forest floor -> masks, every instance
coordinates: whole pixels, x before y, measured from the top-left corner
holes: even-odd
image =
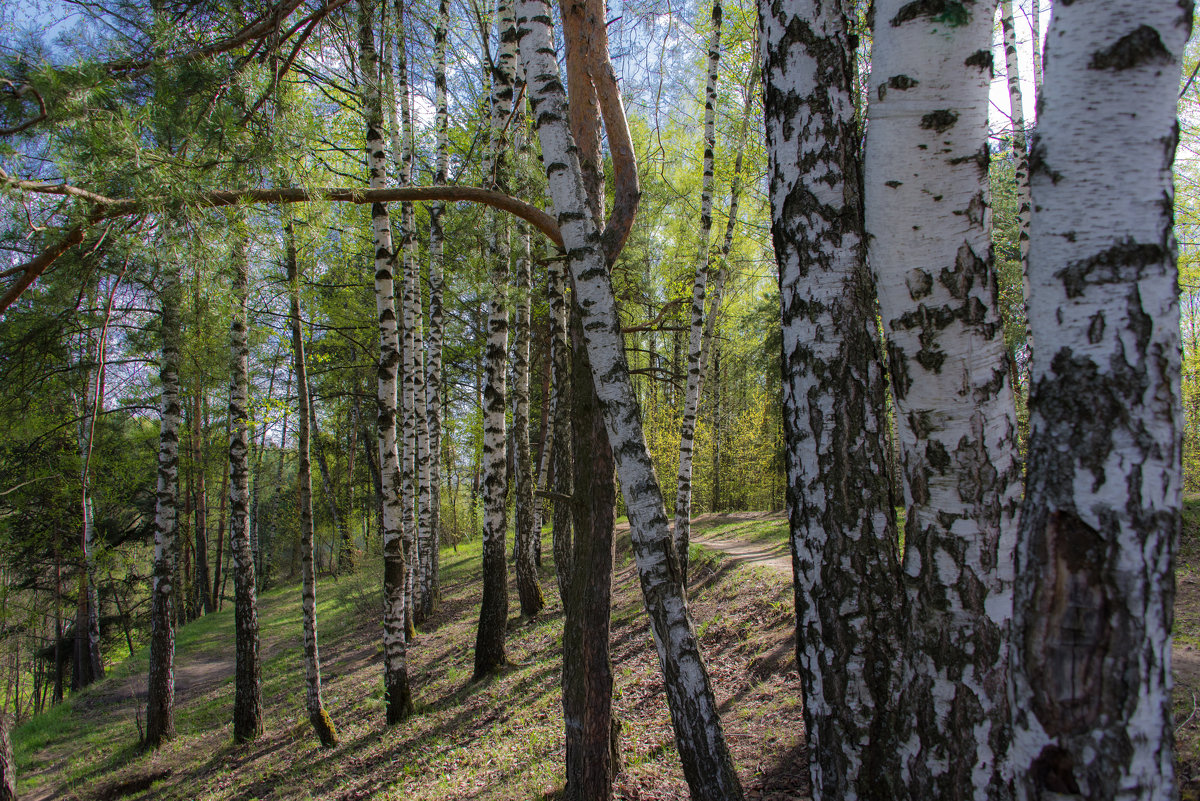
[[[532,621],[518,618],[513,590],[508,643],[509,666],[499,676],[474,684],[470,679],[479,590],[479,543],[443,552],[444,603],[410,648],[410,670],[418,707],[409,722],[390,728],[383,725],[378,566],[369,556],[356,576],[323,579],[318,593],[326,707],[339,728],[341,745],[323,750],[312,736],[305,714],[299,587],[292,584],[260,597],[266,733],[251,745],[233,745],[229,722],[232,694],[232,616],[229,608],[181,628],[177,643],[177,739],[155,753],[137,747],[147,656],[144,650],[111,667],[107,679],[14,731],[22,799],[97,801],[124,799],[338,799],[554,799],[563,785],[563,746],[559,686],[562,621],[547,541],[542,579],[548,609]],[[736,764],[752,801],[808,798],[800,688],[794,662],[793,609],[786,521],[780,513],[703,514],[694,521],[690,599]],[[621,720],[625,768],[616,781],[617,800],[683,799],[688,796],[675,750],[655,654],[628,545],[627,526],[619,526],[613,612],[614,703]],[[1200,495],[1186,502],[1184,536],[1179,558],[1174,665],[1179,777],[1184,801],[1200,800],[1200,503]]]

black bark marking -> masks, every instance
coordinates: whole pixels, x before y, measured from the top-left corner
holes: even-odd
[[[897,14],[890,22],[891,26],[897,27],[907,22],[923,17],[931,18],[937,21],[946,23],[953,27],[964,25],[969,19],[969,13],[963,3],[950,0],[915,0],[901,7]]]
[[[1087,69],[1121,71],[1149,64],[1170,64],[1173,60],[1171,53],[1163,44],[1158,32],[1150,26],[1142,25],[1120,39],[1110,47],[1094,52]]]
[[[1031,765],[1031,772],[1039,785],[1046,790],[1057,793],[1080,795],[1081,791],[1074,775],[1074,760],[1071,754],[1062,748],[1054,745],[1047,745]]]
[[[1055,273],[1055,277],[1062,281],[1068,298],[1076,298],[1083,294],[1089,284],[1132,283],[1140,280],[1146,267],[1164,263],[1169,256],[1162,245],[1157,243],[1140,244],[1131,238],[1125,238],[1113,246],[1090,257],[1070,264],[1065,268]]]
[[[941,109],[929,113],[923,116],[920,123],[921,128],[927,130],[932,130],[940,134],[948,130],[956,124],[958,116],[953,110]]]
[[[991,75],[994,69],[993,56],[991,50],[979,50],[974,53],[964,61],[964,65],[970,67],[975,67],[981,70],[986,70]]]
[[[928,272],[919,268],[915,268],[909,272],[905,279],[910,296],[912,300],[917,301],[931,294],[933,286],[933,278]]]

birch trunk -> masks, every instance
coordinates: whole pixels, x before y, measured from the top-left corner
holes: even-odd
[[[866,228],[884,328],[899,433],[907,510],[903,580],[908,602],[901,743],[901,779],[915,798],[1008,798],[1009,707],[1006,696],[1007,634],[1012,612],[1012,553],[1021,480],[1013,397],[997,302],[997,279],[991,256],[987,176],[987,118],[994,5],[983,2],[939,4],[887,0],[876,5],[869,132],[865,152]]]
[[[690,530],[694,437],[704,370],[702,341],[705,328],[705,297],[709,268],[709,247],[712,219],[714,168],[716,92],[721,42],[722,9],[721,0],[713,0],[711,16],[711,37],[708,48],[707,77],[705,93],[703,170],[701,200],[700,233],[694,279],[689,333],[687,378],[680,433],[679,458],[673,539],[680,571],[680,579],[686,592]]]
[[[99,603],[95,580],[95,528],[89,474],[89,467],[92,453],[96,418],[103,406],[103,383],[104,367],[101,348],[88,336],[88,358],[89,364],[83,395],[79,444],[81,463],[81,497],[82,529],[80,537],[80,570],[79,593],[75,631],[73,689],[80,689],[103,677],[104,673],[100,651],[99,630]]]
[[[647,452],[636,401],[629,378],[611,284],[595,220],[589,212],[582,173],[567,118],[566,99],[558,69],[550,24],[552,12],[546,0],[520,0],[518,11],[520,48],[553,201],[569,258],[586,345],[630,519],[634,551],[665,684],[682,765],[694,799],[740,799],[743,793],[727,750],[712,689],[687,610],[661,492]]]
[[[249,389],[249,349],[247,337],[248,265],[245,239],[239,239],[234,246],[233,260],[234,275],[233,290],[237,304],[231,326],[231,376],[229,410],[230,428],[230,540],[234,566],[235,602],[235,689],[233,721],[235,743],[251,740],[263,733],[259,632],[256,596],[255,567],[250,547],[249,528],[248,397]]]
[[[565,610],[568,605],[569,576],[572,572],[573,539],[572,534],[572,504],[565,499],[570,497],[574,483],[570,412],[573,405],[567,332],[568,312],[566,294],[565,262],[561,259],[553,259],[548,266],[548,289],[551,330],[550,356],[552,364],[552,395],[551,399],[552,451],[555,499],[553,507],[552,528],[552,546],[560,598]]]
[[[1028,476],[1019,537],[1011,689],[1017,701],[1014,728],[1014,769],[1018,798],[1167,799],[1176,797],[1170,672],[1174,551],[1180,535],[1181,481],[1180,336],[1171,167],[1178,137],[1176,110],[1181,55],[1190,31],[1191,11],[1174,2],[1121,0],[1102,4],[1057,4],[1049,27],[1045,85],[1032,158],[1034,209],[1030,271],[1030,321],[1038,344],[1031,381]],[[1092,109],[1105,110],[1101,126]]]
[[[866,261],[854,79],[854,52],[848,20],[853,4],[810,0],[783,5],[762,0],[759,13],[764,47],[765,109],[773,235],[779,271],[783,342],[783,398],[788,508],[795,594],[797,663],[802,680],[809,769],[814,799],[898,799],[894,697],[899,692],[900,616],[903,598],[898,578],[897,530],[889,492],[884,403],[886,390],[872,284]]]
[[[425,616],[431,615],[437,607],[440,596],[440,533],[442,362],[442,345],[444,334],[443,304],[444,282],[444,238],[442,226],[443,203],[439,202],[430,206],[429,319],[429,333],[426,343],[427,360],[426,401],[428,418],[429,448],[432,460],[430,474],[428,567],[422,592]],[[434,33],[435,57],[435,185],[445,185],[447,181],[448,157],[448,110],[446,72],[447,41],[449,18],[449,0],[440,0]]]
[[[505,662],[505,637],[508,609],[505,537],[507,524],[506,425],[505,417],[508,328],[507,286],[509,273],[510,245],[508,220],[503,218],[494,222],[490,274],[492,295],[487,317],[486,378],[484,393],[484,458],[483,595],[476,643],[474,676],[478,679],[490,674]],[[507,173],[505,165],[505,129],[512,110],[515,78],[516,42],[512,5],[506,0],[498,0],[496,21],[500,45],[491,72],[491,132],[488,157],[485,161],[484,181],[492,188],[503,186]]]
[[[1000,10],[1012,128],[1012,148],[1015,165],[1015,181],[1017,185],[1017,214],[1019,253],[1021,262],[1024,298],[1028,298],[1030,294],[1028,271],[1029,259],[1031,205],[1027,141],[1015,24],[1013,13],[1013,0],[1000,0]],[[1026,311],[1026,342],[1022,361],[1032,355],[1033,339],[1029,331],[1028,316]],[[1015,393],[1017,385],[1017,366],[1015,361],[1012,365],[1012,380]],[[1041,0],[1032,0],[1035,6]]]
[[[302,602],[304,637],[306,690],[305,703],[309,719],[322,745],[328,747],[336,746],[338,739],[334,726],[323,705],[316,611],[316,579],[314,567],[314,533],[312,499],[312,477],[310,453],[310,430],[311,408],[300,311],[299,270],[291,219],[285,223],[288,278],[290,286],[290,322],[294,362],[298,391],[298,491],[302,570]]]
[[[540,532],[536,527],[533,463],[530,447],[530,417],[529,406],[532,273],[530,236],[527,226],[518,221],[516,225],[520,252],[516,260],[515,299],[513,319],[514,335],[513,360],[513,426],[515,481],[515,558],[516,580],[522,615],[529,618],[537,615],[546,604],[538,579],[537,566]],[[514,149],[516,156],[516,182],[518,194],[523,194],[528,184],[526,173],[530,166],[526,117],[524,113],[524,74],[517,63],[518,82],[514,95],[521,98],[513,113]]]
[[[160,367],[162,398],[156,500],[153,576],[152,580],[150,649],[147,688],[146,746],[155,748],[174,737],[174,631],[171,618],[171,606],[174,579],[171,560],[172,544],[177,532],[177,484],[180,407],[178,365],[181,334],[180,312],[181,294],[179,265],[173,264],[163,269],[161,290],[162,344]],[[62,697],[56,684],[56,698]]]
[[[401,355],[398,348],[397,321],[394,297],[394,273],[397,263],[392,246],[392,233],[387,207],[380,202],[372,205],[375,254],[375,292],[380,348],[377,380],[379,493],[382,500],[384,569],[384,679],[387,723],[392,725],[406,718],[413,709],[407,669],[406,607],[405,603],[406,555],[404,546],[400,467],[396,436],[397,392],[396,381]],[[373,0],[359,0],[359,37],[361,80],[366,128],[366,148],[370,188],[386,186],[386,157],[382,133],[383,124],[377,54],[372,26],[375,4]]]
[[[1040,20],[1040,8],[1042,0],[1031,0],[1031,18],[1032,58],[1034,77],[1035,99],[1041,97],[1043,82],[1043,55]]]

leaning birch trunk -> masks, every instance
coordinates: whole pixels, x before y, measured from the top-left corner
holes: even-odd
[[[429,332],[426,342],[426,402],[428,418],[429,448],[431,454],[429,510],[429,544],[426,554],[428,565],[422,589],[423,611],[426,617],[435,612],[440,596],[439,568],[440,537],[442,344],[444,335],[443,303],[444,283],[444,239],[442,221],[445,205],[440,202],[430,205]],[[434,34],[435,56],[435,185],[445,185],[447,181],[448,159],[448,114],[446,65],[449,6],[448,0],[440,0]]]
[[[180,416],[178,363],[181,334],[180,309],[181,296],[180,269],[176,263],[164,269],[162,280],[162,349],[160,365],[162,396],[156,499],[153,576],[152,581],[150,650],[147,689],[146,746],[155,748],[174,737],[174,632],[171,621],[171,604],[174,579],[170,557],[177,528],[178,433]]]
[[[1180,336],[1171,167],[1178,137],[1176,107],[1181,57],[1192,17],[1170,0],[1116,0],[1101,4],[1057,4],[1050,25],[1042,110],[1034,140],[1030,318],[1038,344],[1031,382],[1028,476],[1018,545],[1012,689],[1017,702],[1014,727],[1014,771],[1018,798],[1165,799],[1176,798],[1170,673],[1174,549],[1180,535],[1181,481]],[[1093,109],[1104,109],[1104,124],[1098,125]]]
[[[694,799],[740,799],[741,787],[726,746],[715,700],[687,609],[661,492],[649,458],[625,358],[612,287],[596,224],[588,209],[582,175],[567,120],[566,99],[558,68],[550,25],[551,9],[546,0],[520,0],[518,7],[518,37],[549,184],[575,284],[587,348],[630,519],[634,551],[655,642],[658,651],[682,765]]]
[[[237,305],[231,325],[231,375],[229,408],[230,430],[230,540],[234,566],[235,600],[235,671],[234,738],[237,743],[252,740],[263,732],[259,635],[254,564],[249,535],[249,482],[248,437],[249,349],[247,336],[248,264],[245,239],[235,242],[232,260],[235,271],[233,289]]]
[[[478,679],[490,674],[505,662],[505,636],[508,608],[505,538],[507,524],[506,425],[506,389],[508,322],[507,289],[510,253],[510,229],[507,218],[493,219],[490,277],[492,293],[487,317],[486,382],[484,390],[484,458],[483,594],[476,642],[474,676]],[[513,8],[509,0],[499,0],[495,16],[500,44],[495,66],[491,69],[491,131],[488,156],[484,164],[484,183],[491,188],[503,185],[502,177],[505,173],[505,127],[512,110],[516,53]]]
[[[893,728],[902,597],[899,581],[896,522],[890,499],[886,450],[885,381],[863,225],[853,58],[847,2],[800,1],[784,6],[764,1],[759,6],[764,50],[765,110],[773,236],[779,271],[784,363],[783,394],[787,496],[795,594],[797,659],[803,690],[809,770],[814,798],[877,801],[904,797],[896,788],[898,739]]]
[[[311,408],[300,311],[299,272],[293,226],[289,218],[285,225],[288,279],[290,286],[290,322],[294,362],[298,391],[297,419],[298,423],[298,495],[302,569],[302,606],[304,637],[306,689],[305,702],[310,721],[322,745],[328,747],[336,746],[338,739],[333,723],[323,705],[316,611],[316,579],[314,567],[314,532],[312,498],[312,475],[310,453],[310,430]]]
[[[401,358],[398,348],[397,321],[394,297],[394,273],[397,263],[392,247],[391,227],[387,206],[376,202],[372,207],[375,254],[375,292],[380,349],[377,377],[377,419],[379,462],[379,490],[382,508],[384,567],[384,680],[387,724],[398,723],[412,713],[413,706],[407,671],[407,643],[405,625],[405,580],[407,575],[402,525],[400,466],[396,437],[397,395],[396,380]],[[370,188],[382,188],[387,181],[377,54],[372,26],[375,3],[371,0],[359,0],[359,36],[361,81],[366,129],[366,148]]]
[[[997,302],[997,280],[991,256],[987,174],[987,120],[994,4],[982,2],[944,5],[885,0],[876,5],[870,114],[865,156],[866,228],[885,336],[899,432],[907,510],[903,580],[908,601],[901,729],[901,776],[915,798],[1005,798],[1008,794],[1009,707],[1006,696],[1007,634],[1012,612],[1012,553],[1021,480],[1013,397]]]
[[[693,288],[688,347],[688,369],[680,433],[679,458],[673,539],[679,565],[681,581],[686,589],[690,532],[694,438],[704,369],[702,340],[705,328],[705,298],[709,267],[709,245],[712,222],[714,168],[716,92],[721,42],[722,9],[721,0],[713,0],[711,19],[712,30],[708,51],[708,67],[705,94],[703,170],[701,199],[700,232]]]

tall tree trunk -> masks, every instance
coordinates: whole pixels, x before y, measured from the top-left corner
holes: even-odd
[[[377,391],[380,494],[382,505],[384,563],[384,680],[387,723],[393,725],[411,714],[413,706],[407,671],[407,641],[405,625],[405,581],[407,573],[402,524],[400,464],[396,438],[397,393],[396,381],[401,355],[398,349],[397,322],[393,288],[396,259],[392,246],[392,233],[387,207],[377,202],[372,207],[375,252],[375,293],[380,346],[380,354],[377,377]],[[386,159],[382,134],[382,110],[377,53],[372,27],[375,4],[372,0],[359,0],[359,37],[361,80],[366,128],[366,147],[370,188],[380,188],[386,185]]]
[[[849,24],[853,3],[809,0],[783,5],[762,1],[759,6],[764,51],[765,111],[773,237],[778,264],[783,338],[783,413],[788,510],[796,611],[796,654],[803,690],[808,762],[814,799],[859,799],[877,801],[899,798],[894,700],[898,692],[899,630],[903,597],[898,578],[897,529],[889,491],[884,378],[871,277],[866,264],[854,76],[854,48]]]
[[[219,505],[218,520],[217,541],[212,584],[212,598],[215,611],[220,611],[223,600],[223,586],[222,569],[223,547],[225,539],[227,499],[229,475],[227,471],[223,471]]]
[[[1000,0],[1000,10],[1011,117],[1013,131],[1011,144],[1015,163],[1015,181],[1017,185],[1017,206],[1018,237],[1024,292],[1024,297],[1028,298],[1030,294],[1028,272],[1029,266],[1030,220],[1032,211],[1030,194],[1029,165],[1023,105],[1023,94],[1020,77],[1019,58],[1013,9],[1013,0]],[[1034,340],[1029,333],[1028,317],[1026,313],[1026,356],[1031,355]],[[1012,382],[1015,393],[1017,386],[1017,366],[1015,358],[1011,364]],[[1041,0],[1033,0],[1035,7]]]
[[[192,459],[196,472],[194,487],[194,496],[195,580],[193,584],[192,604],[199,614],[201,609],[206,615],[214,610],[209,588],[209,564],[208,559],[207,512],[206,464],[204,444],[204,431],[202,409],[202,391],[197,387],[193,394],[192,435]]]
[[[726,746],[713,693],[688,612],[661,492],[647,451],[635,397],[630,382],[612,288],[596,222],[589,210],[583,176],[567,117],[566,100],[558,70],[550,25],[551,10],[546,0],[521,0],[518,8],[520,48],[552,196],[569,259],[586,346],[631,523],[633,547],[654,639],[657,647],[681,761],[694,799],[741,799],[742,790]]]
[[[309,415],[308,421],[310,438],[315,446],[312,449],[316,454],[319,471],[321,475],[324,494],[336,535],[336,541],[345,549],[350,539],[348,516],[342,514],[338,507],[336,490],[321,441],[316,410],[310,386],[305,385],[304,389],[308,398],[307,404]],[[348,508],[347,515],[352,511]]]
[[[681,424],[673,536],[682,584],[686,593],[690,531],[694,437],[704,372],[702,339],[705,331],[705,296],[709,270],[709,250],[713,202],[716,93],[721,44],[722,9],[721,0],[713,0],[711,16],[711,38],[709,42],[705,96],[703,172],[701,198],[700,233],[693,286],[689,334],[688,365],[685,395]]]
[[[1010,728],[1006,694],[1007,636],[1012,607],[1012,554],[1021,477],[1013,396],[997,301],[997,278],[991,256],[987,174],[987,120],[994,4],[983,2],[921,4],[890,0],[876,4],[869,132],[865,152],[866,227],[885,335],[900,439],[907,509],[903,581],[908,605],[903,686],[902,773],[914,798],[1005,798],[1009,795],[1008,768]]]
[[[442,401],[442,344],[444,336],[443,302],[444,286],[444,251],[442,221],[445,205],[441,202],[430,205],[429,332],[426,342],[426,392],[427,422],[431,459],[429,483],[430,489],[428,508],[429,541],[425,553],[428,565],[422,589],[423,611],[427,618],[435,611],[440,597],[440,537]],[[445,185],[447,181],[448,157],[448,109],[446,75],[447,42],[449,19],[449,0],[440,0],[434,31],[435,61],[435,185]]]
[[[573,571],[572,558],[574,548],[572,533],[573,518],[571,498],[574,482],[573,453],[571,431],[571,412],[573,407],[567,325],[568,313],[566,294],[566,264],[560,257],[551,261],[547,267],[551,333],[550,356],[553,370],[551,408],[553,476],[555,494],[552,522],[552,545],[559,591],[564,610],[569,606],[569,578]]]
[[[103,386],[104,378],[103,343],[94,343],[88,335],[88,359],[90,363],[84,388],[79,443],[81,463],[81,496],[82,528],[80,539],[79,588],[74,643],[73,689],[80,689],[89,685],[104,675],[99,643],[99,603],[95,580],[95,529],[89,475],[97,415],[103,410]]]
[[[154,562],[152,583],[149,670],[147,685],[147,711],[146,746],[153,748],[174,737],[174,629],[172,623],[172,604],[174,577],[171,556],[177,529],[177,483],[180,409],[178,368],[180,339],[181,271],[176,263],[164,268],[161,287],[162,346],[160,369],[162,397],[156,500]]]
[[[249,524],[248,404],[249,382],[249,349],[247,337],[248,263],[245,240],[240,238],[235,242],[232,257],[234,272],[233,291],[237,303],[230,328],[231,374],[229,410],[230,430],[230,544],[234,562],[235,604],[235,690],[233,720],[235,742],[251,741],[263,732],[259,632],[256,597],[255,567],[250,547]]]
[[[305,703],[310,721],[322,745],[328,748],[336,745],[338,740],[334,725],[323,705],[316,611],[316,579],[314,567],[314,536],[310,447],[310,421],[312,417],[300,311],[299,270],[292,222],[289,218],[285,224],[288,278],[290,286],[290,321],[294,362],[298,391],[298,490],[302,569],[302,602],[304,634],[306,692]]]
[[[1040,20],[1040,8],[1042,0],[1032,0],[1030,22],[1031,26],[1032,58],[1034,77],[1035,99],[1041,97],[1043,82],[1043,55]]]
[[[490,674],[505,662],[505,637],[508,608],[505,539],[507,524],[506,374],[507,370],[509,261],[511,253],[509,220],[493,214],[490,278],[491,290],[487,319],[486,380],[484,391],[484,458],[483,595],[476,643],[474,677],[478,679]],[[515,79],[516,37],[513,9],[510,0],[497,0],[496,23],[500,45],[491,70],[491,131],[487,157],[484,161],[484,185],[490,188],[504,188],[507,176],[506,129],[512,112]]]
[[[520,251],[516,259],[515,298],[513,321],[514,334],[513,361],[513,427],[515,482],[515,523],[516,581],[522,616],[533,617],[545,607],[545,600],[539,583],[536,563],[540,531],[535,529],[535,511],[533,462],[530,450],[530,417],[529,406],[532,273],[530,234],[526,225],[518,221],[516,226]],[[524,112],[524,74],[517,63],[518,84],[515,95],[521,98],[513,111],[514,147],[516,158],[516,187],[523,191],[528,183],[529,157],[527,122]]]
[[[1017,798],[1079,797],[1095,800],[1176,798],[1170,672],[1174,549],[1180,535],[1181,483],[1180,337],[1171,167],[1178,137],[1176,110],[1181,56],[1191,28],[1191,8],[1166,0],[1119,0],[1102,4],[1056,4],[1048,35],[1046,81],[1034,143],[1030,318],[1037,347],[1031,380],[1029,462],[1018,545],[1011,693],[1015,693],[1014,758]],[[1106,123],[1098,126],[1093,109],[1103,109]]]

